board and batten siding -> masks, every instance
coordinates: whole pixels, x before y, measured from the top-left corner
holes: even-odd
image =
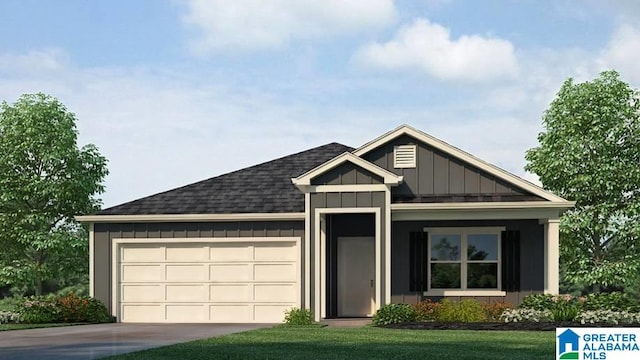
[[[544,293],[544,280],[542,275],[544,271],[544,225],[539,224],[537,220],[484,220],[482,221],[398,221],[392,222],[391,262],[392,272],[392,303],[414,303],[422,299],[422,292],[411,292],[409,285],[410,273],[409,253],[410,245],[410,232],[422,232],[424,228],[459,227],[505,227],[507,231],[520,231],[520,292],[507,292],[506,297],[478,297],[479,300],[498,301],[505,301],[514,305],[518,305],[524,296],[534,293]],[[461,299],[461,297],[455,297],[447,296],[453,299]]]
[[[524,195],[531,196],[527,192],[503,181],[477,168],[465,163],[422,142],[408,135],[403,135],[363,155],[364,159],[403,177],[403,183],[399,186],[392,189],[394,197],[441,195],[478,194]],[[394,146],[415,144],[417,148],[416,168],[394,168]]]
[[[108,309],[112,308],[111,291],[113,282],[118,280],[112,278],[112,252],[112,240],[120,238],[138,238],[142,239],[149,238],[183,239],[187,238],[223,238],[246,237],[248,240],[253,237],[299,237],[304,240],[304,221],[253,221],[249,222],[213,222],[191,223],[95,223],[94,228],[94,296],[105,304]],[[304,252],[304,241],[300,241],[300,251]],[[304,269],[304,256],[299,269]],[[300,287],[304,288],[304,277]]]
[[[364,184],[382,184],[383,180],[381,177],[357,166],[350,162],[347,162],[328,171],[323,174],[316,177],[311,180],[311,185],[341,185]]]

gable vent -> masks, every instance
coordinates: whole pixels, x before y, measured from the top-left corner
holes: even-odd
[[[416,145],[400,145],[394,147],[394,168],[416,168]]]

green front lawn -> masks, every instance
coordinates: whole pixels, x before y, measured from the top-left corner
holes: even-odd
[[[555,350],[555,332],[460,331],[444,330],[398,330],[368,327],[364,328],[299,328],[275,327],[159,348],[112,357],[119,360],[132,359],[291,359],[418,359],[422,358],[451,360],[466,359],[553,359]]]
[[[54,323],[50,324],[0,324],[0,331],[19,330],[39,328],[57,327],[79,325],[74,323]]]

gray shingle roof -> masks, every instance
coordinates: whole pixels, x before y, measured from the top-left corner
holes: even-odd
[[[347,151],[352,151],[353,148],[337,143],[332,143],[212,178],[105,209],[96,214],[101,215],[183,214],[219,214],[242,213],[283,213],[304,211],[304,194],[291,183],[291,178],[296,177]]]

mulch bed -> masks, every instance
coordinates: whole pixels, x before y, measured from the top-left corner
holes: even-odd
[[[573,322],[525,322],[509,323],[491,322],[473,323],[451,322],[418,322],[414,323],[406,323],[386,325],[381,327],[396,329],[427,330],[497,330],[520,331],[553,331],[557,328],[564,327],[630,327],[640,327],[640,324],[622,324],[618,325],[608,324],[584,324]]]

